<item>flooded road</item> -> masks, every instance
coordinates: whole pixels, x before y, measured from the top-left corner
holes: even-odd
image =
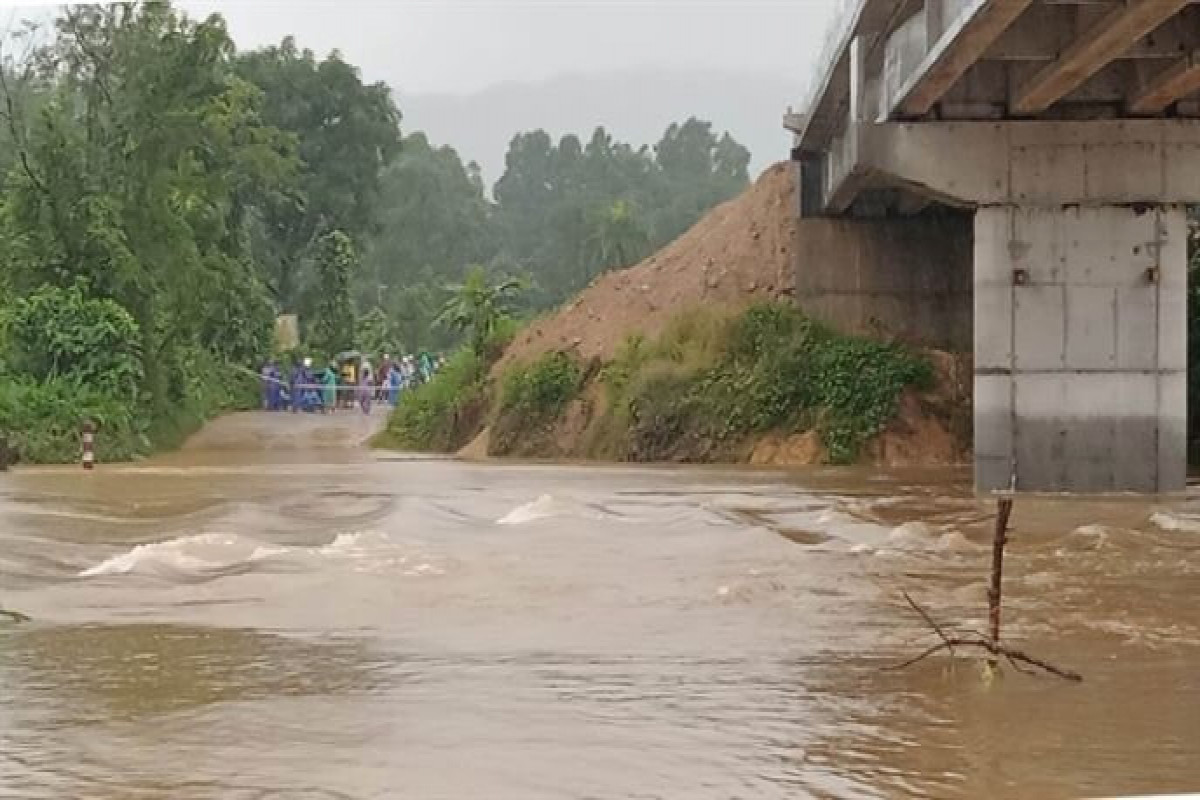
[[[1200,500],[1019,498],[1007,558],[1004,632],[1013,644],[1084,673],[1082,685],[1012,673],[985,683],[976,664],[934,658],[903,671],[883,670],[932,643],[900,595],[905,588],[949,625],[984,628],[991,506],[971,495],[967,471],[905,474],[831,469],[789,473],[746,470],[479,464],[372,454],[358,446],[372,422],[358,415],[324,418],[248,414],[225,419],[181,452],[144,464],[26,470],[0,475],[0,601],[35,621],[0,629],[0,798],[136,798],[1063,798],[1200,789]]]

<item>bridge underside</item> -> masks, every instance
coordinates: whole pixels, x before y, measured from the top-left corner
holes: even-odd
[[[1185,486],[1187,204],[1200,204],[1200,5],[1184,0],[858,0],[806,113],[784,119],[796,135],[802,216],[844,216],[891,225],[934,204],[973,212],[976,484],[979,488],[1066,491],[1178,491]]]

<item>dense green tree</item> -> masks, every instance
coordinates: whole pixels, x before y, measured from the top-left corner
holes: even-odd
[[[409,287],[428,273],[441,276],[439,283],[461,276],[467,264],[488,262],[496,251],[489,205],[484,196],[482,181],[477,164],[464,165],[451,147],[432,147],[423,133],[405,137],[400,154],[381,176],[381,192],[378,213],[381,224],[377,235],[371,238],[365,253],[357,294],[361,307],[378,304],[392,288]]]
[[[681,234],[711,207],[737,194],[746,187],[749,153],[726,134],[717,138],[709,123],[692,119],[669,127],[654,150],[618,142],[603,128],[597,128],[585,146],[576,135],[563,136],[556,145],[543,130],[515,135],[506,158],[506,171],[495,186],[495,218],[499,233],[500,258],[531,275],[534,285],[553,303],[584,287],[601,270],[627,266]]]
[[[400,115],[391,98],[390,89],[383,83],[363,84],[357,68],[345,62],[336,51],[319,62],[310,50],[299,49],[291,36],[278,45],[238,56],[236,72],[264,92],[263,119],[269,124],[294,136],[302,166],[299,184],[294,190],[278,192],[257,209],[256,251],[267,264],[271,286],[282,308],[295,311],[306,292],[308,250],[319,237],[330,230],[343,230],[359,248],[376,225],[381,171],[400,150]]]
[[[691,118],[681,125],[672,124],[655,147],[655,156],[661,177],[655,193],[655,202],[646,206],[657,210],[649,222],[656,243],[665,243],[685,232],[707,210],[741,192],[747,184],[750,153],[727,133],[718,138],[712,131],[711,123]]]
[[[36,54],[36,64],[48,78],[47,95],[37,116],[15,127],[20,166],[10,175],[0,213],[0,256],[17,292],[43,285],[82,285],[87,292],[114,300],[137,320],[144,366],[143,389],[152,409],[162,409],[171,398],[183,361],[175,356],[191,346],[219,350],[226,331],[207,318],[213,306],[262,315],[261,283],[246,262],[245,213],[253,198],[285,187],[295,165],[287,139],[261,121],[257,110],[262,94],[229,70],[234,47],[219,16],[194,23],[163,3],[67,7],[57,22],[57,38]]]
[[[316,281],[314,289],[313,310],[308,327],[307,342],[320,353],[329,356],[351,348],[355,338],[355,316],[350,294],[350,283],[357,262],[352,241],[343,231],[333,231],[322,236],[316,244],[315,263]]]
[[[86,296],[82,284],[64,288],[45,286],[23,297],[16,298],[8,310],[4,323],[9,368],[39,381],[50,381],[60,378],[82,382],[130,398],[136,395],[142,375],[138,325],[126,310],[110,299]]]

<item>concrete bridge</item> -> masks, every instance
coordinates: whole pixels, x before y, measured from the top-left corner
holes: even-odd
[[[893,319],[931,314],[928,304],[973,296],[975,476],[978,489],[1176,491],[1185,478],[1187,204],[1200,203],[1200,3],[1170,0],[854,0],[845,3],[809,99],[784,125],[793,132],[802,218],[839,217],[867,244],[855,250],[855,260],[873,251],[883,263],[829,268],[807,283],[808,294],[827,316],[847,319],[851,294],[888,296]],[[948,275],[965,262],[961,290]]]

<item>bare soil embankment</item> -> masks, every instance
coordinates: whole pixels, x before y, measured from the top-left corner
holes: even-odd
[[[626,336],[637,331],[649,337],[657,335],[671,318],[686,309],[700,305],[736,311],[757,300],[779,299],[793,294],[794,280],[791,255],[795,234],[795,186],[788,164],[776,164],[764,172],[758,181],[743,194],[714,208],[682,236],[636,266],[603,274],[573,300],[548,317],[535,321],[518,335],[496,367],[497,373],[514,360],[530,360],[548,350],[567,350],[585,361],[595,357],[608,361]]]
[[[679,239],[635,266],[603,275],[557,311],[532,323],[518,335],[491,371],[492,386],[499,386],[504,372],[518,362],[527,363],[550,351],[567,352],[597,374],[595,367],[611,361],[626,338],[637,332],[652,340],[680,313],[698,306],[733,314],[757,302],[791,299],[795,286],[796,184],[790,163],[772,165],[741,195],[713,209]],[[896,415],[885,431],[863,448],[861,459],[874,464],[900,466],[960,463],[969,456],[970,365],[966,358],[937,351],[925,352],[935,369],[934,387],[928,391],[905,390],[898,403]],[[554,457],[587,457],[596,455],[594,423],[605,413],[605,394],[593,378],[548,430],[543,430],[521,454]],[[815,431],[781,431],[770,433],[741,449],[736,457],[759,465],[794,465],[824,463],[826,454]],[[492,450],[486,428],[459,455],[477,458]]]

